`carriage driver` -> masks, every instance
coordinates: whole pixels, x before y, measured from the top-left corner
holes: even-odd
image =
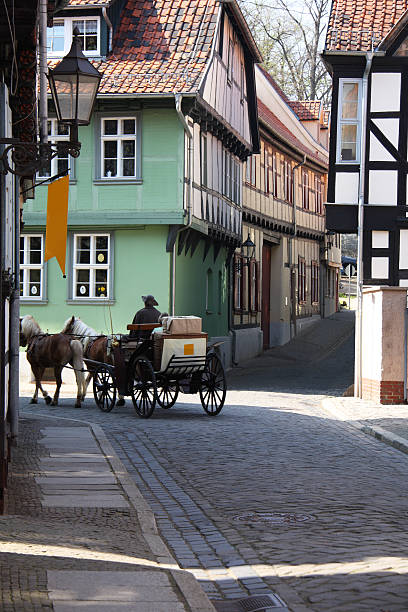
[[[153,295],[141,296],[145,306],[136,313],[131,324],[153,323],[157,323],[161,314],[155,307],[158,303],[155,299]],[[150,332],[141,332],[131,331],[130,337],[135,337],[144,338],[150,336]]]

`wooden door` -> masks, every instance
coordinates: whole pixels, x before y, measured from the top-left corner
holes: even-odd
[[[271,278],[271,247],[264,244],[262,251],[262,292],[261,301],[262,305],[261,316],[261,326],[263,333],[263,345],[264,349],[268,349],[270,345],[270,300]]]

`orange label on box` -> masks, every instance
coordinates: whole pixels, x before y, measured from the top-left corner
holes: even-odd
[[[184,347],[184,355],[190,356],[188,355],[194,355],[194,344],[185,344]]]

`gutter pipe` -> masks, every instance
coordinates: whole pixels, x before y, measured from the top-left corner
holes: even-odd
[[[291,170],[292,202],[293,200],[293,225],[294,231],[293,236],[290,237],[289,253],[290,287],[290,301],[291,305],[290,328],[290,339],[297,335],[296,312],[294,290],[293,291],[294,283],[294,275],[295,243],[297,231],[297,206],[296,201],[295,178],[295,171],[300,167],[306,164],[307,157],[305,153],[304,156],[303,161],[295,165]],[[292,329],[292,319],[293,321],[293,332]]]
[[[113,26],[108,16],[106,6],[102,6],[102,14],[107,25],[109,30],[108,49],[109,52],[113,51],[112,50],[113,28]]]
[[[358,238],[357,261],[357,305],[356,320],[355,343],[355,359],[354,396],[358,398],[362,398],[362,296],[364,275],[363,274],[363,235],[364,213],[365,173],[366,137],[367,103],[368,78],[371,70],[374,52],[366,52],[366,64],[363,76],[362,87],[362,114],[361,121],[360,154],[359,189],[358,208]]]
[[[171,315],[175,314],[176,273],[176,247],[177,237],[181,232],[190,228],[192,224],[193,185],[194,169],[194,158],[193,135],[183,113],[181,108],[183,97],[182,93],[175,93],[175,107],[180,121],[188,138],[189,177],[189,181],[187,198],[187,216],[188,220],[186,225],[182,226],[178,231],[173,247],[171,257],[172,282],[171,285]]]
[[[39,90],[39,117],[40,143],[48,143],[48,128],[47,85],[47,51],[46,47],[47,33],[47,0],[40,0],[39,5]]]

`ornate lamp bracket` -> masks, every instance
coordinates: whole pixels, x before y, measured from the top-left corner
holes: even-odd
[[[81,143],[76,141],[62,141],[55,143],[28,143],[12,139],[0,138],[0,145],[6,145],[2,153],[0,153],[0,174],[11,173],[18,176],[33,176],[52,159],[58,156],[63,157],[71,156],[75,158],[80,156]]]

